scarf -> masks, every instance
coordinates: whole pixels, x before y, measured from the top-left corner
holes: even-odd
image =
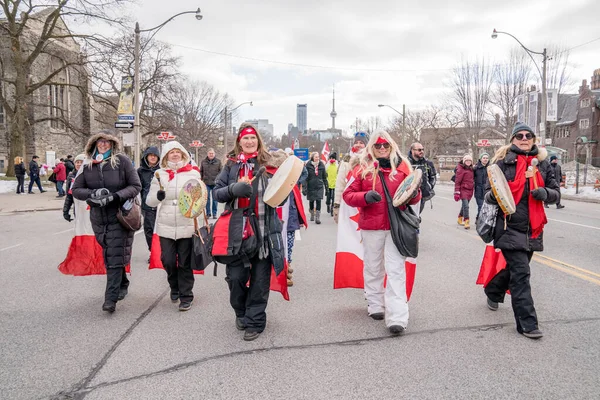
[[[267,238],[265,234],[266,216],[266,205],[263,200],[264,191],[268,182],[266,177],[264,174],[258,179],[256,198],[255,211],[259,227],[259,237],[262,237],[262,241],[259,245],[259,259],[263,259],[267,258],[269,254]],[[242,164],[239,170],[239,178],[247,177],[249,179],[253,179],[253,174],[254,164],[247,162],[251,159],[244,157],[242,160],[238,155],[238,163]],[[250,198],[237,198],[237,208],[247,208],[250,204]]]
[[[315,175],[318,176],[319,172],[319,167],[318,169],[320,162],[320,161],[315,162],[313,161],[310,162],[313,164],[315,172]]]
[[[178,173],[190,171],[192,170],[192,165],[190,164],[186,164],[186,165],[174,171],[171,169],[166,169],[166,171],[168,174],[169,178],[169,182],[173,179],[176,173]]]
[[[92,162],[95,164],[101,163],[102,162],[109,158],[111,155],[112,151],[110,148],[106,153],[102,154],[99,154],[98,150],[96,148],[92,156]]]
[[[527,178],[525,176],[527,168],[531,165],[531,161],[535,156],[527,156],[519,154],[517,158],[515,180],[507,182],[517,206],[521,200],[525,188],[526,180],[529,179],[528,207],[530,224],[532,229],[531,238],[535,239],[542,233],[544,225],[548,222],[544,209],[543,202],[535,199],[531,194],[532,188],[535,188],[534,179],[538,187],[544,187],[544,181],[538,169],[532,178]]]

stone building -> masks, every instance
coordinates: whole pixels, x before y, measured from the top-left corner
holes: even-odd
[[[27,117],[30,128],[25,134],[25,146],[20,154],[27,162],[34,154],[40,156],[40,162],[54,166],[54,160],[70,154],[75,155],[81,152],[93,128],[91,113],[91,82],[87,71],[82,62],[83,58],[79,44],[69,36],[68,28],[61,19],[56,23],[55,35],[62,37],[47,41],[45,48],[34,61],[28,75],[28,85],[48,81],[42,86],[33,92],[27,101],[29,113]],[[14,102],[14,86],[5,80],[15,80],[16,71],[10,46],[10,39],[4,30],[0,29],[0,57],[3,62],[0,79],[2,93],[9,103]],[[30,54],[42,31],[45,18],[54,9],[48,8],[30,15],[22,35],[21,45],[26,55]],[[0,171],[5,172],[10,155],[10,137],[8,133],[10,125],[8,112],[0,107]],[[0,24],[7,22],[0,19]],[[50,76],[59,69],[56,75]]]

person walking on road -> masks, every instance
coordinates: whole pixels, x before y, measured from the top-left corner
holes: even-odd
[[[333,216],[333,207],[334,203],[335,189],[337,177],[338,168],[337,157],[337,153],[333,152],[329,157],[329,162],[326,169],[328,183],[327,188],[326,197],[327,213]]]
[[[72,192],[72,186],[78,172],[84,161],[86,157],[85,154],[80,154],[75,158],[74,165],[74,170],[67,176],[66,183],[66,194],[64,203],[63,208],[63,216],[66,221],[71,222],[74,218],[71,217],[70,210],[74,203]],[[74,216],[76,219],[76,207],[73,207],[74,212]]]
[[[478,209],[476,219],[478,219],[480,214],[481,209],[483,205],[485,192],[485,188],[488,182],[489,178],[488,179],[487,169],[489,161],[489,154],[485,152],[479,155],[479,160],[474,169],[475,192],[474,194],[476,201]]]
[[[458,216],[458,224],[463,225],[465,229],[470,229],[469,203],[474,194],[474,174],[472,157],[468,154],[466,154],[457,166],[455,183],[454,200],[457,202],[461,201],[461,207]]]
[[[124,299],[128,292],[129,281],[126,275],[125,267],[130,264],[132,247],[135,233],[121,225],[117,217],[118,210],[123,203],[136,197],[141,192],[141,183],[130,159],[125,155],[120,153],[120,141],[108,131],[102,131],[91,137],[86,145],[85,154],[91,160],[76,177],[72,187],[73,198],[85,201],[91,207],[90,214],[91,223],[97,241],[103,249],[103,255],[107,276],[107,282],[102,310],[111,313],[115,311],[117,301]]]
[[[369,137],[365,132],[357,132],[354,136],[354,141],[349,153],[344,156],[340,161],[340,164],[337,173],[334,197],[333,213],[334,221],[338,224],[339,210],[343,193],[346,187],[348,181],[347,178],[350,173],[358,163],[358,153],[365,148],[367,143],[368,143]]]
[[[28,194],[33,194],[34,192],[32,191],[34,183],[38,186],[40,193],[47,192],[42,187],[40,179],[40,168],[37,161],[40,158],[35,154],[29,164],[29,174],[30,180],[28,190]]]
[[[358,225],[362,235],[364,254],[364,288],[367,299],[369,316],[376,320],[385,320],[386,325],[392,335],[402,335],[407,327],[409,315],[406,284],[405,257],[401,255],[393,241],[390,231],[390,220],[382,180],[376,171],[381,171],[387,187],[390,193],[395,193],[397,188],[412,170],[409,162],[400,155],[398,146],[386,131],[377,131],[371,137],[364,152],[360,153],[360,164],[352,172],[353,180],[343,193],[343,199],[350,206],[359,208]],[[420,189],[410,201],[409,206],[421,202]],[[376,159],[378,163],[377,170],[374,164]]]
[[[173,303],[179,301],[179,311],[187,311],[192,307],[194,279],[191,262],[193,237],[195,229],[193,218],[186,218],[179,210],[178,201],[179,195],[185,184],[192,179],[200,181],[200,173],[197,168],[188,162],[192,159],[186,149],[178,141],[172,141],[164,145],[160,161],[160,168],[157,173],[159,177],[153,176],[151,187],[146,199],[147,206],[158,209],[156,219],[156,234],[160,237],[161,260],[164,268],[167,273],[167,280],[170,287],[170,298]],[[204,220],[199,218],[200,226],[204,225]]]
[[[244,123],[240,127],[233,149],[227,155],[227,162],[215,182],[214,195],[218,202],[226,203],[226,210],[254,207],[258,226],[255,234],[257,238],[256,248],[252,249],[255,254],[245,261],[241,259],[226,265],[226,279],[230,292],[230,303],[236,315],[235,323],[237,330],[244,330],[244,341],[254,341],[265,329],[267,320],[266,309],[268,303],[272,268],[277,276],[284,270],[283,245],[276,237],[283,239],[282,233],[283,227],[275,209],[264,202],[263,195],[269,178],[276,170],[269,167],[272,157],[267,151],[260,135],[256,128],[250,124]],[[266,172],[259,176],[262,167],[266,167]],[[256,176],[252,184],[248,182]],[[250,203],[254,198],[254,204]]]
[[[23,157],[17,156],[14,160],[14,165],[15,175],[17,179],[17,185],[16,194],[25,194],[24,187],[24,182],[26,171],[26,169],[24,165],[24,161]]]
[[[58,193],[57,198],[64,197],[65,195],[64,188],[64,184],[66,180],[67,176],[65,164],[63,159],[61,158],[55,167],[53,171],[56,177],[56,188]]]
[[[425,156],[424,147],[421,143],[416,142],[412,144],[409,152],[408,159],[411,164],[413,169],[420,169],[422,172],[421,190],[422,196],[419,210],[419,214],[421,214],[425,206],[425,202],[432,199],[435,195],[434,187],[435,187],[437,178],[436,171],[433,162],[429,161]]]
[[[546,159],[548,151],[535,145],[535,134],[530,127],[522,123],[517,123],[513,128],[510,144],[499,148],[492,160],[500,169],[506,178],[516,205],[516,212],[508,216],[498,211],[494,234],[493,246],[501,251],[507,266],[494,276],[485,288],[488,308],[494,311],[498,309],[498,303],[503,303],[506,291],[510,290],[512,306],[518,332],[531,339],[540,339],[543,335],[538,326],[538,320],[532,296],[530,282],[530,262],[534,251],[543,251],[543,229],[547,221],[543,205],[544,200],[552,205],[559,200],[559,186],[554,176],[554,171]],[[485,202],[497,205],[498,201],[489,187],[485,195]],[[539,164],[536,171],[532,173],[528,171],[534,158],[538,158]]]
[[[155,172],[160,168],[159,162],[160,158],[160,153],[158,148],[154,146],[149,146],[144,152],[141,159],[140,166],[137,171],[142,187],[141,191],[142,205],[141,205],[144,223],[143,227],[148,249],[151,252],[152,238],[154,232],[156,216],[156,207],[149,206],[146,202],[147,198]]]
[[[559,185],[559,189],[558,193],[559,197],[557,202],[556,203],[556,207],[557,209],[561,209],[565,207],[565,206],[560,203],[561,198],[560,185],[562,184],[563,180],[562,169],[560,165],[558,164],[558,160],[556,155],[552,155],[550,158],[550,164],[553,169],[555,178],[557,182]],[[545,208],[549,207],[547,202],[544,203]]]
[[[212,216],[215,220],[217,216],[218,201],[214,198],[213,192],[215,185],[215,181],[222,169],[222,164],[220,160],[216,158],[216,154],[214,149],[210,148],[207,153],[207,157],[201,162],[201,172],[202,180],[205,184],[207,188],[207,193],[208,195],[206,207],[206,214],[209,219]]]
[[[308,174],[304,190],[309,203],[310,214],[311,214],[310,220],[315,222],[317,224],[321,224],[320,218],[321,210],[321,202],[324,196],[326,187],[328,189],[328,181],[325,166],[320,160],[320,156],[318,152],[313,152],[311,155],[311,159],[306,163],[306,167]]]

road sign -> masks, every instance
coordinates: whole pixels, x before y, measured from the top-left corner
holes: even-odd
[[[481,139],[477,142],[477,146],[480,147],[487,147],[491,146],[488,139]]]
[[[134,125],[134,122],[115,122],[115,125],[114,125],[116,129],[133,129]]]
[[[192,147],[203,147],[204,145],[201,141],[197,140],[195,140],[190,143],[191,148]]]
[[[162,132],[156,137],[160,140],[166,140],[164,141],[172,140],[176,138],[177,137],[170,132]]]
[[[135,120],[134,115],[128,114],[121,114],[117,116],[118,121],[133,121]]]
[[[303,161],[308,161],[309,159],[309,153],[308,148],[298,148],[294,149],[294,155]]]

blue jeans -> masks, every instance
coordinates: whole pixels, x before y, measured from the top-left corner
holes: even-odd
[[[459,217],[463,217],[465,219],[469,219],[469,200],[465,199],[461,199],[461,209],[459,213]]]
[[[215,185],[207,185],[207,196],[206,211],[206,215],[209,216],[216,216],[217,214],[217,210],[218,202],[214,199],[213,192]],[[211,211],[211,203],[212,205],[212,214]]]
[[[64,181],[57,181],[56,184],[56,188],[59,196],[64,196],[65,194],[63,187]]]
[[[34,183],[37,184],[38,187],[41,193],[42,192],[45,190],[42,187],[39,175],[33,175],[35,176],[30,175],[30,180],[28,190],[29,193],[32,193],[32,191]]]

